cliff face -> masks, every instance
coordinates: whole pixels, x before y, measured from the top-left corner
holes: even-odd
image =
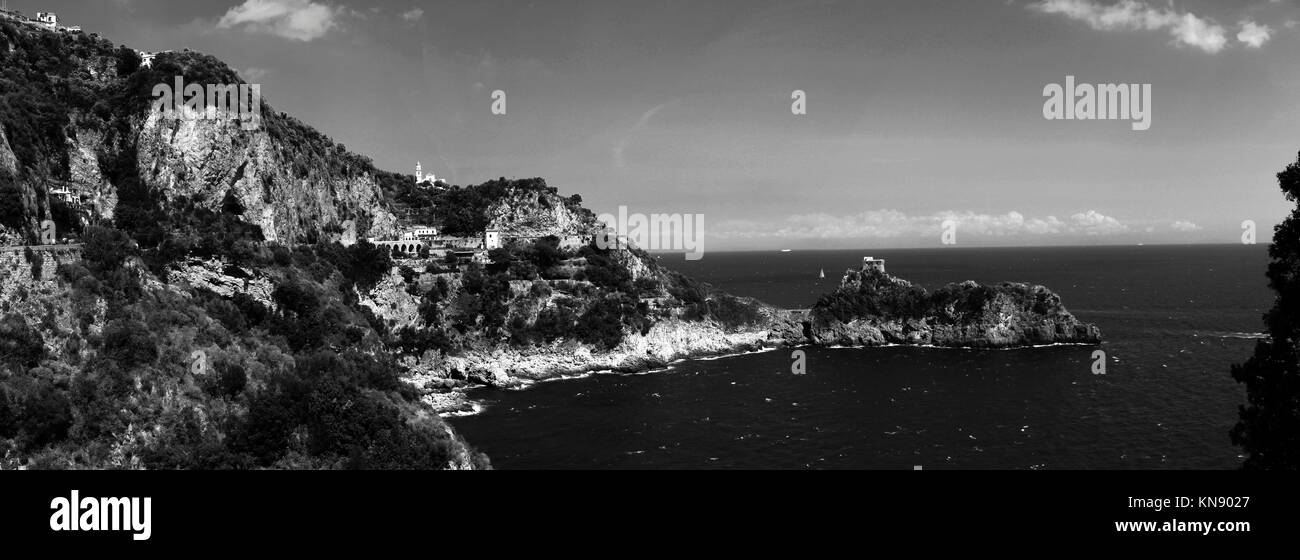
[[[167,208],[182,198],[201,208],[219,211],[229,192],[245,209],[241,219],[260,227],[266,240],[295,243],[333,237],[351,220],[359,237],[386,237],[397,231],[396,219],[388,208],[371,162],[261,101],[261,127],[244,131],[239,120],[190,118],[198,113],[183,111],[180,118],[168,118],[153,106],[152,86],[173,83],[180,77],[187,84],[243,84],[237,73],[216,59],[189,51],[158,54],[151,66],[141,66],[134,52],[94,36],[53,32],[0,24],[0,38],[11,46],[0,57],[9,73],[0,85],[22,100],[0,105],[0,173],[12,178],[23,202],[22,222],[0,223],[0,235],[31,241],[43,220],[61,221],[59,204],[49,191],[65,187],[75,192],[69,211],[82,224],[116,219],[120,202],[131,197],[133,205]],[[79,229],[76,223],[60,223],[60,232]]]
[[[397,228],[378,181],[400,181],[300,122],[262,104],[262,128],[246,132],[236,120],[168,119],[151,108],[151,88],[183,76],[186,84],[238,84],[242,80],[222,62],[193,52],[164,53],[144,68],[135,52],[90,34],[52,32],[0,23],[0,148],[0,274],[0,468],[134,468],[167,469],[286,468],[491,468],[403,382],[383,326],[357,302],[357,285],[369,285],[372,270],[390,266],[386,254],[370,245],[347,247],[331,243],[351,220],[359,237],[387,237]],[[33,247],[44,220],[53,220],[73,246]]]
[[[331,172],[327,169],[306,168],[290,159],[265,128],[250,132],[242,129],[239,122],[231,120],[168,120],[159,112],[151,112],[141,121],[138,136],[137,159],[140,175],[147,183],[156,187],[170,200],[184,195],[206,201],[209,207],[216,209],[230,190],[246,209],[245,219],[261,227],[267,241],[298,242],[323,232],[324,225],[341,226],[345,221],[354,220],[359,237],[389,237],[397,230],[396,219],[385,207],[378,185],[368,170],[358,169]],[[265,126],[276,126],[272,118]]]
[[[896,277],[874,270],[848,270],[838,290],[822,299],[806,317],[795,318],[802,328],[785,328],[788,333],[802,331],[793,339],[819,345],[874,346],[893,344],[980,348],[1003,348],[1068,343],[1097,343],[1101,341],[1101,331],[1094,325],[1081,322],[1064,307],[1059,296],[1044,287],[1020,283],[1003,283],[989,287],[972,282],[950,285],[932,293]]]
[[[551,235],[560,237],[585,235],[595,230],[596,222],[591,213],[552,193],[544,191],[516,189],[509,192],[488,207],[487,213],[489,230],[502,231],[525,237],[541,237]]]

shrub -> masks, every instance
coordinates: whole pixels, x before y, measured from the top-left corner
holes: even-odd
[[[115,361],[123,368],[129,369],[139,365],[152,363],[158,356],[158,350],[147,325],[139,321],[131,319],[116,319],[105,325],[103,332],[103,349],[106,357]]]
[[[0,365],[12,366],[22,370],[28,369],[38,365],[45,355],[44,342],[39,332],[31,328],[22,317],[11,314],[5,316],[0,322]]]

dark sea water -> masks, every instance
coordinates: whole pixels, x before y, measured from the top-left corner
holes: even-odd
[[[790,350],[678,363],[669,370],[640,375],[605,374],[540,384],[520,391],[481,390],[470,395],[488,405],[482,414],[450,420],[474,446],[487,453],[497,468],[705,468],[1036,469],[1228,469],[1241,461],[1228,436],[1245,391],[1230,378],[1229,368],[1250,356],[1272,296],[1265,281],[1266,246],[1154,246],[1128,247],[906,250],[875,250],[867,253],[887,260],[889,272],[932,289],[953,281],[1028,281],[1056,290],[1076,317],[1099,325],[1105,336],[1106,374],[1092,373],[1094,346],[1071,346],[995,351],[914,348],[808,349],[807,375],[792,375]],[[780,306],[804,308],[834,286],[845,269],[857,266],[865,252],[711,253],[695,264],[665,256],[664,263],[721,288]]]

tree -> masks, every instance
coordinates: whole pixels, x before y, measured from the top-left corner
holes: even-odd
[[[0,320],[0,366],[8,365],[17,367],[21,370],[34,367],[44,358],[45,352],[44,342],[40,333],[33,329],[18,315],[9,314]]]
[[[1300,342],[1300,206],[1275,229],[1274,239],[1269,251],[1272,260],[1267,273],[1271,288],[1278,294],[1274,307],[1264,317],[1270,337],[1258,342],[1253,357],[1244,364],[1232,366],[1233,378],[1246,386],[1248,404],[1239,408],[1240,422],[1230,431],[1233,443],[1243,448],[1249,456],[1242,467],[1252,470],[1300,470]],[[1300,204],[1300,156],[1278,175],[1280,187],[1289,201]]]
[[[11,177],[6,173],[0,172],[0,225],[15,230],[22,230],[25,212],[20,191]]]
[[[222,213],[235,216],[241,216],[246,212],[246,208],[239,199],[233,189],[229,189],[225,195],[222,204]]]

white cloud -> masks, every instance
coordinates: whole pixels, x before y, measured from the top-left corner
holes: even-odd
[[[1261,48],[1272,36],[1273,30],[1266,25],[1260,25],[1252,21],[1241,21],[1241,30],[1237,36],[1238,41],[1242,42],[1252,48]]]
[[[1076,214],[1071,217],[1071,224],[1076,232],[1091,236],[1106,235],[1126,232],[1129,228],[1112,217],[1106,216],[1090,209],[1088,212]]]
[[[1175,222],[1171,226],[1171,228],[1179,232],[1192,232],[1201,230],[1202,228],[1196,224],[1185,220],[1180,220]]]
[[[778,222],[738,220],[723,222],[711,229],[710,236],[722,239],[845,239],[923,237],[939,238],[946,221],[956,222],[959,235],[985,237],[1102,236],[1128,232],[1129,228],[1114,218],[1092,210],[1075,214],[1066,221],[1051,215],[1034,219],[1015,211],[999,214],[951,211],[922,216],[912,216],[896,210],[874,210],[846,216],[835,216],[823,213],[795,215]]]
[[[422,18],[424,14],[424,10],[420,8],[414,8],[402,14],[402,19],[407,22],[414,22],[418,21]]]
[[[338,24],[337,19],[343,9],[310,0],[246,0],[243,4],[230,9],[219,21],[217,26],[224,29],[241,28],[247,32],[265,33],[300,41],[312,41],[325,35]]]
[[[1112,4],[1102,4],[1092,0],[1040,0],[1027,5],[1031,9],[1044,13],[1060,15],[1085,23],[1094,29],[1108,31],[1164,31],[1172,37],[1175,44],[1193,47],[1209,53],[1217,53],[1226,47],[1228,42],[1226,29],[1212,19],[1199,17],[1189,12],[1178,12],[1172,6],[1168,8],[1157,8],[1139,0],[1125,0]]]

